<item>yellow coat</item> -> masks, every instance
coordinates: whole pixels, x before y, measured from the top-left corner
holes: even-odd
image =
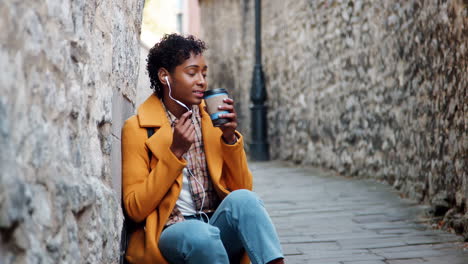
[[[122,130],[122,173],[123,203],[128,216],[136,222],[143,222],[145,227],[136,230],[131,236],[128,247],[126,257],[130,263],[147,264],[167,264],[158,247],[158,243],[162,230],[176,203],[182,188],[182,170],[187,164],[186,160],[177,158],[170,150],[172,142],[172,130],[161,101],[155,95],[151,95],[138,109],[137,115],[130,117],[125,123]],[[252,175],[248,168],[246,157],[243,147],[243,137],[237,132],[238,142],[233,145],[226,145],[221,137],[222,133],[219,128],[213,127],[209,115],[203,109],[204,103],[201,103],[200,110],[202,121],[202,132],[208,169],[215,189],[220,198],[224,199],[231,191],[239,189],[252,189]],[[147,137],[147,127],[155,127],[155,133],[149,140]],[[245,253],[241,263],[250,263]],[[151,165],[149,160],[148,151],[152,152]]]

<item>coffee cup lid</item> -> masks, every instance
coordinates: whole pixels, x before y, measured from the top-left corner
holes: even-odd
[[[204,97],[206,97],[212,95],[222,93],[226,93],[227,95],[227,90],[223,88],[218,88],[214,89],[208,90],[204,92]]]

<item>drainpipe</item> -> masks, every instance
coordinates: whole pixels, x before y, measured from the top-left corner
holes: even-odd
[[[252,106],[250,107],[251,111],[251,117],[252,141],[250,145],[250,156],[253,161],[265,161],[269,160],[269,147],[267,139],[267,125],[265,100],[267,100],[267,96],[264,81],[261,58],[261,0],[255,0],[255,62],[252,84],[251,95]]]

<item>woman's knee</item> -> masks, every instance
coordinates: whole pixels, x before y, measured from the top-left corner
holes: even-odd
[[[188,222],[196,223],[196,226],[192,227],[190,232],[185,235],[184,240],[194,249],[208,250],[213,249],[221,245],[222,245],[220,235],[220,231],[218,228],[197,220],[193,220]]]
[[[206,259],[213,259],[220,260],[216,263],[227,263],[227,255],[220,237],[220,231],[218,228],[197,220],[190,220],[181,222],[169,227],[162,233],[159,244],[161,251],[166,258],[175,262],[200,263],[207,263]]]
[[[178,223],[164,231],[161,237],[160,242],[168,242],[171,244],[176,241],[182,243],[184,248],[199,249],[197,248],[206,249],[210,247],[217,246],[218,244],[217,240],[220,241],[220,232],[218,228],[197,220],[190,220]]]
[[[253,192],[249,190],[244,189],[240,189],[232,192],[226,197],[227,201],[230,203],[234,206],[238,206],[245,207],[254,208],[258,206],[263,206],[263,203],[256,193]]]

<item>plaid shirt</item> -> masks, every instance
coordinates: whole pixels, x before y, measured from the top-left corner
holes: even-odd
[[[204,146],[202,136],[200,111],[198,106],[194,105],[192,109],[192,121],[195,127],[195,141],[187,152],[182,156],[187,162],[187,169],[191,171],[194,176],[203,187],[205,191],[206,196],[203,204],[203,208],[201,208],[204,194],[203,190],[194,178],[190,175],[188,171],[184,169],[184,177],[188,178],[190,186],[190,191],[195,205],[195,209],[197,212],[202,211],[206,213],[214,212],[220,203],[220,200],[213,186],[208,170],[204,150]],[[168,226],[185,220],[177,206],[175,206],[166,224]],[[176,117],[163,105],[173,130],[174,129]]]

